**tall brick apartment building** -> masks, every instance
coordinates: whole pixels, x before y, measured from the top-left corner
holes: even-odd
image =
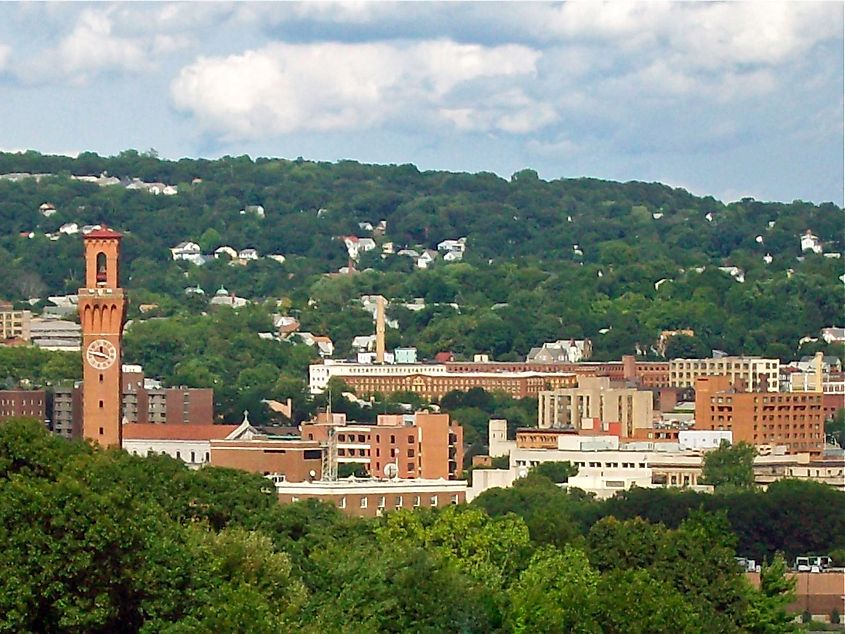
[[[726,376],[711,376],[696,378],[695,428],[705,430],[732,430],[734,442],[744,441],[754,445],[785,445],[789,453],[808,453],[812,456],[820,456],[824,448],[824,425],[823,394],[818,392],[738,392],[730,388],[730,379]]]

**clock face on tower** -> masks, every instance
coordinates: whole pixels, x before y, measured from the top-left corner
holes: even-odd
[[[91,342],[86,351],[86,359],[89,364],[96,369],[101,370],[107,369],[113,365],[117,358],[117,351],[114,345],[106,339],[98,339]]]

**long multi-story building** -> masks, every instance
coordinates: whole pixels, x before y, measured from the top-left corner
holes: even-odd
[[[329,443],[330,434],[337,462],[363,464],[372,477],[387,477],[437,479],[458,479],[463,469],[463,430],[461,426],[451,421],[448,414],[432,414],[419,412],[412,415],[380,415],[376,424],[347,423],[344,418],[327,422],[304,423],[301,427],[302,439]]]
[[[30,417],[46,423],[47,401],[46,390],[33,390],[13,389],[11,390],[0,390],[0,421],[15,417]]]
[[[437,508],[465,503],[467,494],[467,481],[436,479],[383,479],[369,478],[303,482],[276,481],[276,490],[280,503],[292,503],[307,499],[315,499],[334,504],[339,509],[347,515],[363,517],[376,517],[393,510],[421,508]]]
[[[33,318],[30,323],[30,340],[32,344],[47,350],[77,352],[81,350],[82,344],[82,330],[80,324],[70,321],[58,319],[51,319]]]
[[[331,377],[338,377],[355,390],[359,395],[381,393],[410,392],[429,399],[437,399],[454,390],[466,391],[476,387],[491,391],[503,391],[517,398],[537,395],[541,390],[576,386],[577,378],[573,373],[528,371],[508,372],[451,372],[444,364],[364,364],[339,362],[310,365],[310,391],[315,394],[320,393],[326,388]]]
[[[580,377],[578,387],[544,391],[539,394],[538,405],[538,424],[540,428],[599,429],[602,424],[619,423],[623,437],[633,437],[637,429],[650,429],[653,425],[653,394],[649,391],[642,391],[632,388],[621,388],[611,387],[610,379],[606,377]]]
[[[312,394],[323,393],[332,377],[338,377],[361,393],[407,391],[412,391],[428,398],[438,398],[450,390],[467,390],[473,387],[481,387],[487,390],[503,390],[515,396],[536,396],[540,391],[560,387],[575,387],[579,376],[603,376],[615,381],[633,383],[645,388],[669,387],[669,362],[639,362],[632,356],[624,356],[621,362],[559,362],[555,363],[474,361],[468,362],[371,364],[329,360],[311,365],[309,369],[309,387]]]
[[[780,361],[776,359],[755,357],[734,357],[727,356],[718,358],[698,359],[675,359],[669,362],[669,381],[671,387],[695,387],[696,378],[711,376],[727,376],[734,388],[752,391],[764,391],[775,392],[779,391],[780,373]]]
[[[785,445],[789,453],[808,453],[812,456],[820,456],[825,446],[823,394],[816,392],[802,392],[776,393],[763,391],[739,392],[730,387],[730,378],[723,376],[698,377],[696,383],[695,428],[702,430],[724,430],[733,432],[734,442],[744,441],[754,445]]]

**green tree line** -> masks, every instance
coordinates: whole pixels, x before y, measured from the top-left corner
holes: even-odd
[[[725,512],[710,513],[694,507],[676,522],[622,517],[619,509],[559,489],[548,479],[535,474],[506,491],[492,490],[470,505],[393,512],[371,520],[343,517],[335,507],[313,501],[280,506],[268,481],[260,476],[212,467],[194,471],[164,456],[143,458],[50,437],[37,422],[18,419],[0,426],[0,559],[0,631],[103,632],[275,632],[279,631],[480,632],[789,632],[792,618],[784,608],[794,595],[780,554],[766,560],[759,590],[751,586],[735,563],[737,536]],[[841,528],[822,523],[819,532],[841,542]],[[756,506],[769,494],[750,493],[745,506]],[[765,530],[779,532],[781,517],[771,517]],[[818,488],[800,494],[820,499]],[[579,523],[569,528],[563,520],[572,517]]]

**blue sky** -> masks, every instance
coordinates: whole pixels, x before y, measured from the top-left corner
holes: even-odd
[[[737,3],[659,2],[473,3],[216,3],[0,3],[0,149],[73,154],[90,149],[106,156],[128,148],[155,149],[164,157],[241,155],[416,164],[424,169],[495,172],[505,177],[527,166],[546,178],[589,176],[619,180],[658,181],[729,201],[748,195],[763,200],[843,201],[843,2]]]

